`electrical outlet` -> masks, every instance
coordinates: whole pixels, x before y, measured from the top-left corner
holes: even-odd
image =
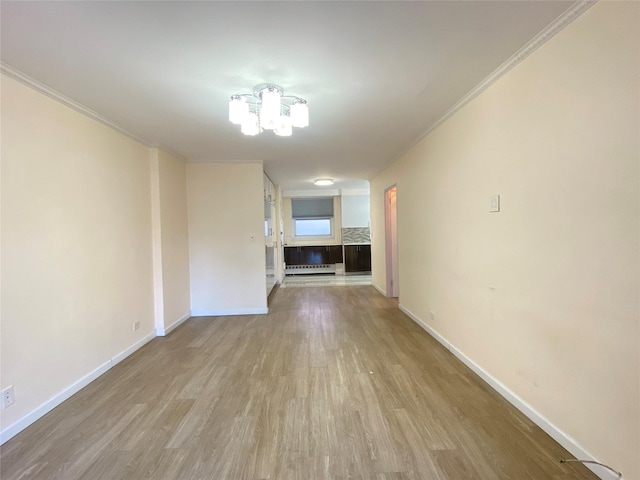
[[[133,323],[133,329],[134,331],[139,329],[140,327],[140,323],[141,322],[137,321]]]
[[[434,313],[435,312],[430,312],[430,318],[432,321],[436,321],[436,317]]]
[[[15,394],[13,386],[9,386],[1,392],[1,409],[5,409],[9,407],[15,403]]]

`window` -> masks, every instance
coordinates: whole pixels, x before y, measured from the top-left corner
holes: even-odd
[[[296,218],[294,221],[294,236],[328,236],[332,235],[331,223],[332,224],[331,218]]]
[[[294,236],[299,237],[333,237],[333,203],[334,201],[332,197],[314,197],[312,198],[292,198],[292,209],[293,231]]]

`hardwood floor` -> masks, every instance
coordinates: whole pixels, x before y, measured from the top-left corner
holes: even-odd
[[[558,463],[569,454],[493,391],[449,353],[371,286],[294,288],[277,290],[267,316],[192,318],[165,338],[155,339],[0,448],[1,479],[325,479],[542,480],[597,479],[583,465]]]

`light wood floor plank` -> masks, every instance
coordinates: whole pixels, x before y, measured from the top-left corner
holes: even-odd
[[[282,288],[272,295],[269,315],[192,318],[166,337],[155,339],[1,447],[0,475],[3,480],[48,480],[52,479],[211,480],[355,479],[370,480],[596,480],[595,476],[580,464],[558,464],[568,453],[488,386],[398,309],[395,301],[382,296],[371,286]]]

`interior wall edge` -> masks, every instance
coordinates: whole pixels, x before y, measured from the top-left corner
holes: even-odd
[[[222,316],[230,316],[249,315],[264,314],[268,314],[269,310],[268,308],[251,308],[247,309],[235,309],[217,310],[195,311],[191,313],[191,317],[199,317]]]
[[[572,437],[558,427],[533,407],[453,344],[432,327],[400,303],[399,309],[426,332],[448,350],[478,376],[489,386],[557,442],[574,456],[580,459],[601,462],[583,447]],[[624,477],[619,477],[600,465],[585,464],[593,473],[603,480],[624,480]]]
[[[572,6],[540,32],[499,66],[451,107],[424,132],[397,155],[393,161],[400,159],[422,140],[457,112],[494,84],[502,77],[521,63],[539,48],[597,3],[600,0],[576,0]]]
[[[113,129],[118,132],[148,147],[159,147],[149,142],[119,126],[110,120],[78,102],[68,97],[46,85],[3,62],[0,62],[0,72],[30,88],[48,97],[85,116]]]
[[[162,245],[161,195],[160,188],[160,176],[159,153],[157,148],[149,148],[150,164],[151,200],[151,215],[152,237],[151,241],[152,259],[153,292],[154,320],[156,331],[160,330],[164,330],[165,315],[164,308],[164,286],[163,282]]]
[[[108,371],[116,365],[148,343],[156,337],[155,333],[151,333],[130,346],[73,383],[65,388],[48,400],[12,424],[0,431],[0,445],[2,445],[34,423],[56,407],[68,399],[73,395]]]
[[[386,298],[387,294],[386,290],[376,284],[373,281],[371,285],[380,293],[384,296],[385,296]]]
[[[191,311],[187,313],[165,328],[160,328],[156,329],[156,336],[165,336],[175,329],[187,320],[192,317]]]
[[[13,79],[58,102],[73,110],[110,128],[142,144],[151,149],[155,147],[179,158],[185,163],[189,160],[182,155],[182,154],[171,149],[165,145],[156,142],[152,142],[138,136],[105,117],[82,104],[66,96],[54,89],[29,76],[4,62],[0,60],[0,72],[8,77]]]

